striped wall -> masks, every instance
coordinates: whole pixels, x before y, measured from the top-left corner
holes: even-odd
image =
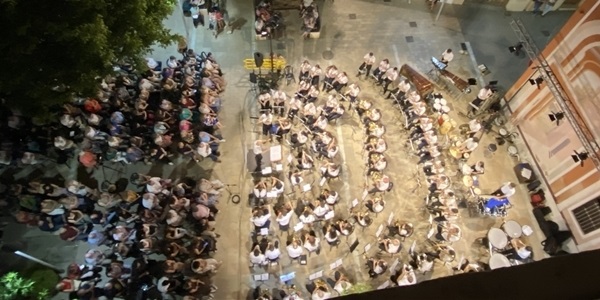
[[[519,126],[532,151],[532,155],[542,170],[544,176],[550,187],[551,194],[567,224],[573,233],[575,241],[580,251],[600,248],[600,230],[584,235],[575,221],[571,211],[582,204],[600,195],[600,174],[591,161],[586,161],[582,167],[572,161],[570,156],[575,149],[580,152],[584,150],[576,134],[566,119],[558,125],[550,122],[548,114],[560,111],[551,92],[543,82],[540,89],[529,84],[528,78],[538,78],[539,74],[535,69],[528,69],[507,93],[506,97],[513,112],[510,121]],[[562,29],[543,51],[545,57],[569,98],[575,103],[576,108],[596,138],[600,138],[600,0],[585,0]]]

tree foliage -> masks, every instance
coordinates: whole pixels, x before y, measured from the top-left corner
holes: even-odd
[[[144,54],[148,53],[152,45],[166,46],[175,40],[176,36],[163,26],[163,21],[172,11],[174,7],[172,1],[158,0],[65,0],[55,1],[33,0],[0,0],[0,27],[3,33],[0,42],[2,72],[0,72],[0,97],[4,98],[9,106],[15,106],[34,114],[40,113],[44,107],[70,100],[75,93],[85,96],[94,95],[99,82],[98,78],[111,73],[114,62],[124,58],[140,61]]]

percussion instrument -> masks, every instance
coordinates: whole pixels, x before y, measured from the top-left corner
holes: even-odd
[[[432,82],[428,80],[425,76],[421,74],[416,70],[406,64],[403,64],[400,70],[400,74],[409,80],[415,87],[418,94],[423,98],[427,95],[433,92],[434,87]]]
[[[470,90],[468,82],[449,71],[445,69],[441,69],[443,70],[440,70],[440,75],[447,79],[450,83],[451,83],[459,90],[464,93],[468,93],[472,90]]]
[[[498,228],[492,228],[488,231],[487,236],[488,240],[493,247],[497,249],[504,249],[508,244],[508,238],[505,232],[502,230]]]
[[[469,188],[473,186],[474,185],[474,181],[472,177],[467,175],[465,175],[464,177],[463,175],[462,181],[465,186]]]
[[[521,225],[517,222],[513,220],[507,220],[502,226],[502,227],[504,231],[509,237],[514,238],[518,238],[523,234]]]
[[[443,122],[440,126],[439,131],[441,135],[445,135],[449,133],[452,129],[453,128],[452,121],[450,120],[445,120],[447,121],[443,121]]]
[[[465,160],[469,159],[470,155],[469,153],[463,153],[462,158],[466,159]]]
[[[508,147],[508,153],[513,156],[517,155],[518,153],[518,151],[516,147],[511,145],[511,146]]]
[[[504,128],[500,128],[499,130],[499,134],[503,137],[504,137],[508,135],[508,131]]]
[[[442,105],[439,103],[434,103],[433,106],[434,110],[439,111],[442,109]]]
[[[457,159],[461,158],[461,153],[459,147],[453,146],[449,148],[449,152],[451,156]]]
[[[511,264],[507,257],[499,253],[494,253],[490,258],[489,262],[489,266],[492,270],[500,268],[509,267],[511,266]]]
[[[441,105],[441,110],[443,113],[447,113],[450,112],[450,108],[448,106],[444,105],[442,107]]]
[[[472,172],[472,167],[465,163],[463,165],[462,163],[461,169],[461,173],[464,175],[470,175]]]
[[[435,99],[438,100],[439,100],[439,102],[442,106],[446,106],[447,104],[447,100],[443,98],[439,99]]]
[[[481,195],[482,192],[481,189],[477,188],[473,188],[473,190],[472,188],[473,194],[477,195]]]

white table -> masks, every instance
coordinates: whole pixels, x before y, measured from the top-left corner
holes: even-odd
[[[500,268],[509,267],[512,265],[511,264],[507,257],[499,253],[494,253],[490,258],[489,263],[490,269],[494,270]]]
[[[505,232],[502,230],[498,228],[491,228],[488,232],[487,237],[489,242],[494,248],[499,249],[503,249],[507,246],[508,242],[508,238]]]
[[[511,238],[518,238],[522,236],[522,226],[517,222],[513,220],[507,220],[503,225],[504,232]]]

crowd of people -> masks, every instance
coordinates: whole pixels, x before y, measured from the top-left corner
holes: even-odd
[[[183,296],[187,299],[211,299],[217,287],[210,281],[222,262],[213,259],[219,235],[214,232],[218,198],[223,184],[216,180],[184,178],[174,180],[134,173],[128,180],[113,182],[106,181],[96,189],[74,180],[62,183],[50,178],[35,178],[25,183],[13,183],[8,190],[8,203],[17,206],[16,221],[53,234],[66,241],[86,241],[91,247],[83,261],[72,264],[56,287],[58,291],[68,293],[71,299],[95,299],[99,297],[133,299],[143,293],[152,299],[163,299],[169,295]],[[120,63],[117,74],[102,79],[96,97],[75,100],[61,107],[51,108],[58,121],[49,125],[39,126],[26,117],[15,113],[3,116],[2,164],[9,168],[41,163],[68,164],[74,158],[90,172],[107,164],[161,163],[172,164],[175,159],[201,160],[207,157],[219,163],[219,144],[225,142],[219,133],[220,124],[218,114],[221,108],[221,95],[227,86],[221,70],[213,54],[197,54],[191,49],[180,47],[182,58],[171,57],[163,63],[147,57],[145,70],[137,71],[128,63]]]

